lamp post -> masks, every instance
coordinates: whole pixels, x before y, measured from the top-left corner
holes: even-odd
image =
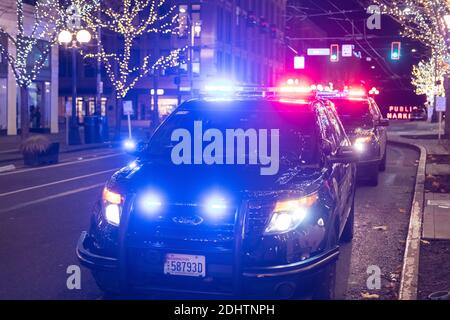
[[[67,30],[62,30],[59,34],[58,39],[59,43],[63,45],[68,48],[70,44],[70,48],[72,51],[72,109],[70,121],[68,129],[67,144],[70,145],[77,145],[81,144],[81,140],[78,123],[77,108],[77,63],[76,56],[77,52],[81,45],[88,43],[91,39],[91,34],[86,29],[82,29],[75,32],[71,32]]]

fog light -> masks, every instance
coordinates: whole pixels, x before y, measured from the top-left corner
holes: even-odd
[[[226,201],[223,197],[219,196],[211,196],[205,201],[204,206],[207,213],[211,216],[215,217],[223,215],[226,211],[228,207]]]
[[[161,197],[156,194],[152,192],[142,194],[139,199],[139,207],[142,212],[147,213],[153,214],[160,210],[160,209],[162,205],[162,201]]]

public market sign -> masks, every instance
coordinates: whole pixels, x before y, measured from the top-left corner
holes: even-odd
[[[391,120],[409,120],[411,117],[411,113],[415,107],[416,106],[389,106],[388,111],[386,117]]]

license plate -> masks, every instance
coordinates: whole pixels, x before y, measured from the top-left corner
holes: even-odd
[[[183,276],[205,277],[206,273],[206,269],[205,256],[192,255],[180,254],[174,254],[170,253],[165,255],[164,274]]]

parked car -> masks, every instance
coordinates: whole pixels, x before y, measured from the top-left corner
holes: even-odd
[[[425,121],[428,119],[428,115],[426,107],[422,106],[414,106],[412,110],[410,116],[411,116],[410,120],[413,121]]]
[[[162,124],[139,152],[136,161],[115,173],[107,183],[93,211],[89,232],[82,232],[76,251],[81,263],[91,269],[96,282],[103,291],[116,293],[133,292],[173,292],[189,294],[210,294],[234,297],[267,297],[290,298],[311,294],[316,298],[333,298],[336,262],[339,252],[339,241],[351,241],[353,234],[355,184],[357,155],[336,114],[322,100],[286,100],[282,102],[271,98],[241,97],[234,99],[198,99],[183,103]],[[251,146],[241,153],[231,154],[229,142],[221,148],[221,132],[243,129],[235,137],[237,146],[241,136]],[[275,155],[279,138],[279,169],[275,171],[267,159],[268,149]],[[174,141],[180,142],[180,136],[193,137],[185,146],[186,155]],[[215,160],[205,158],[214,139],[217,148]],[[261,149],[265,138],[271,141],[271,147]],[[258,134],[258,144],[254,142],[253,128]],[[174,157],[174,151],[185,161]],[[252,148],[258,146],[258,153]],[[203,143],[199,142],[203,134]]]
[[[373,98],[366,97],[364,93],[358,91],[353,96],[351,92],[346,94],[339,93],[333,96],[328,95],[327,97],[333,104],[352,143],[355,150],[359,155],[359,160],[357,166],[357,177],[368,182],[369,184],[374,186],[378,185],[379,171],[385,171],[387,160],[387,132],[386,128],[389,124],[389,121],[383,117],[378,106]]]

